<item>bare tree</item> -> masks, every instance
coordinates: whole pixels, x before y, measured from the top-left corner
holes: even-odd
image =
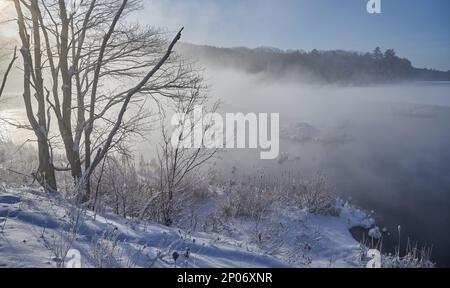
[[[197,136],[201,136],[202,144],[206,134],[212,126],[212,121],[208,123],[208,119],[192,119],[189,117],[197,107],[203,107],[207,99],[203,96],[201,87],[192,89],[190,96],[183,99],[183,101],[178,101],[175,106],[175,112],[188,116],[181,119],[178,128],[180,132],[176,146],[169,135],[169,130],[162,124],[162,131],[163,139],[160,148],[160,152],[158,156],[158,177],[159,203],[161,211],[163,223],[168,226],[172,225],[176,204],[180,199],[176,199],[186,188],[185,181],[188,175],[199,168],[209,160],[218,152],[218,148],[204,149],[204,147],[190,148],[185,147],[183,143],[192,138],[196,126],[200,125],[202,129],[202,134]],[[153,199],[149,199],[143,208],[140,217],[142,218],[146,211],[152,203]],[[212,108],[212,112],[217,111],[218,102]]]
[[[18,20],[17,20],[20,38],[22,43],[21,52],[24,64],[24,91],[23,96],[28,120],[38,140],[39,165],[38,172],[33,176],[47,189],[57,191],[55,173],[48,143],[48,133],[49,123],[47,122],[46,97],[44,94],[40,40],[40,30],[38,24],[37,4],[37,0],[31,0],[31,4],[24,4],[31,13],[32,26],[31,31],[34,39],[31,39],[28,29],[27,21],[22,11],[21,1],[14,0],[15,7],[17,12]],[[35,92],[34,97],[37,103],[37,120],[34,111],[31,94],[32,94],[31,87]],[[32,53],[31,42],[33,41],[34,45],[34,49]]]
[[[79,189],[82,201],[89,201],[91,194],[91,175],[108,152],[130,136],[139,132],[138,126],[149,114],[142,110],[143,103],[150,99],[159,106],[161,97],[177,100],[185,97],[191,88],[198,85],[201,79],[191,65],[172,53],[173,48],[181,36],[181,30],[169,44],[165,39],[164,34],[161,30],[125,22],[126,16],[141,7],[141,0],[98,0],[73,2],[70,6],[63,0],[54,1],[46,0],[31,0],[29,5],[26,1],[14,0],[18,18],[19,33],[22,41],[22,55],[24,59],[25,106],[30,123],[38,138],[43,150],[51,151],[55,140],[49,139],[50,117],[55,116],[67,163],[66,168],[54,167],[51,153],[43,152],[42,163],[49,163],[47,169],[41,164],[41,174],[54,176],[54,171],[70,171],[75,183]],[[30,97],[33,88],[38,109],[38,119],[34,119],[34,106]],[[56,180],[45,178],[44,184],[56,190]],[[132,107],[139,107],[137,115],[127,116],[126,111]]]
[[[105,142],[96,155],[92,163],[86,170],[80,183],[83,184],[92,174],[94,169],[98,166],[105,156],[107,152],[110,148],[114,137],[115,137],[119,130],[125,113],[127,109],[132,97],[143,89],[147,83],[154,75],[164,64],[168,59],[175,45],[181,37],[182,28],[175,37],[172,41],[167,50],[165,55],[160,59],[156,66],[154,66],[142,80],[133,88],[128,91],[122,105],[116,120],[113,127],[109,133],[107,138]]]

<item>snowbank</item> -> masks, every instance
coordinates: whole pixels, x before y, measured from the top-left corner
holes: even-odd
[[[357,267],[362,266],[360,258],[361,250],[360,244],[352,238],[348,228],[358,225],[368,225],[371,220],[361,211],[341,202],[341,217],[311,215],[304,210],[280,207],[281,214],[276,218],[270,216],[258,222],[262,229],[255,229],[256,221],[233,219],[228,222],[229,231],[217,233],[209,232],[189,232],[185,230],[130,220],[113,215],[99,215],[80,209],[55,195],[49,196],[28,188],[0,190],[0,267],[54,267],[65,265],[64,257],[71,248],[80,251],[83,267],[289,267]]]

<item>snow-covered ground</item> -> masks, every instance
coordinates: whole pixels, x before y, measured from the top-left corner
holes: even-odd
[[[216,232],[195,232],[122,218],[115,215],[100,215],[78,208],[55,194],[50,196],[29,188],[2,188],[0,192],[0,267],[57,267],[63,257],[67,263],[67,253],[71,248],[80,251],[83,267],[290,267],[357,267],[364,266],[361,245],[350,235],[349,228],[360,225],[368,227],[374,223],[364,212],[342,202],[339,217],[313,215],[303,210],[288,207],[280,208],[276,217],[269,216],[259,221],[231,218]]]

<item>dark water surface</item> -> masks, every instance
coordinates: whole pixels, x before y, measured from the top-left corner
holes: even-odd
[[[263,100],[251,102],[252,108],[258,111],[280,112],[281,125],[285,128],[282,134],[281,149],[285,155],[285,161],[258,161],[259,154],[253,151],[235,151],[226,153],[235,156],[224,157],[229,165],[241,166],[246,165],[251,169],[270,171],[274,174],[289,170],[298,170],[308,177],[318,171],[325,173],[336,194],[374,213],[380,228],[386,227],[391,234],[389,247],[398,246],[398,225],[401,227],[401,247],[406,247],[406,241],[433,248],[432,259],[440,266],[450,267],[450,85],[446,83],[419,83],[405,87],[350,88],[346,89],[320,88],[294,93],[297,97],[273,93],[277,99],[271,102],[264,94]],[[246,112],[253,111],[241,101],[240,105],[233,102],[228,111],[236,111],[240,108]],[[249,98],[258,96],[257,92]]]

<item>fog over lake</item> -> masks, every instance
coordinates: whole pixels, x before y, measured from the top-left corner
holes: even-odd
[[[206,69],[205,77],[210,86],[209,92],[214,99],[220,99],[222,104],[219,112],[257,112],[280,113],[280,157],[275,160],[259,160],[259,150],[226,150],[220,153],[212,165],[226,176],[231,172],[233,166],[238,167],[237,173],[263,172],[272,175],[291,171],[308,178],[320,173],[326,176],[336,194],[374,212],[379,224],[387,227],[390,232],[396,235],[398,225],[402,226],[402,237],[408,237],[422,245],[433,245],[433,259],[442,264],[450,264],[450,248],[446,246],[450,239],[450,132],[450,84],[445,82],[435,83],[429,82],[357,87],[349,86],[300,84],[290,80],[274,80],[258,74],[251,75],[233,70],[218,70]],[[8,136],[18,143],[34,137],[29,132],[1,126]],[[9,105],[0,112],[3,118],[19,120],[26,120],[22,110]],[[150,160],[155,155],[146,141],[140,139],[133,147]],[[158,142],[156,135],[149,135],[149,139],[154,143]]]

